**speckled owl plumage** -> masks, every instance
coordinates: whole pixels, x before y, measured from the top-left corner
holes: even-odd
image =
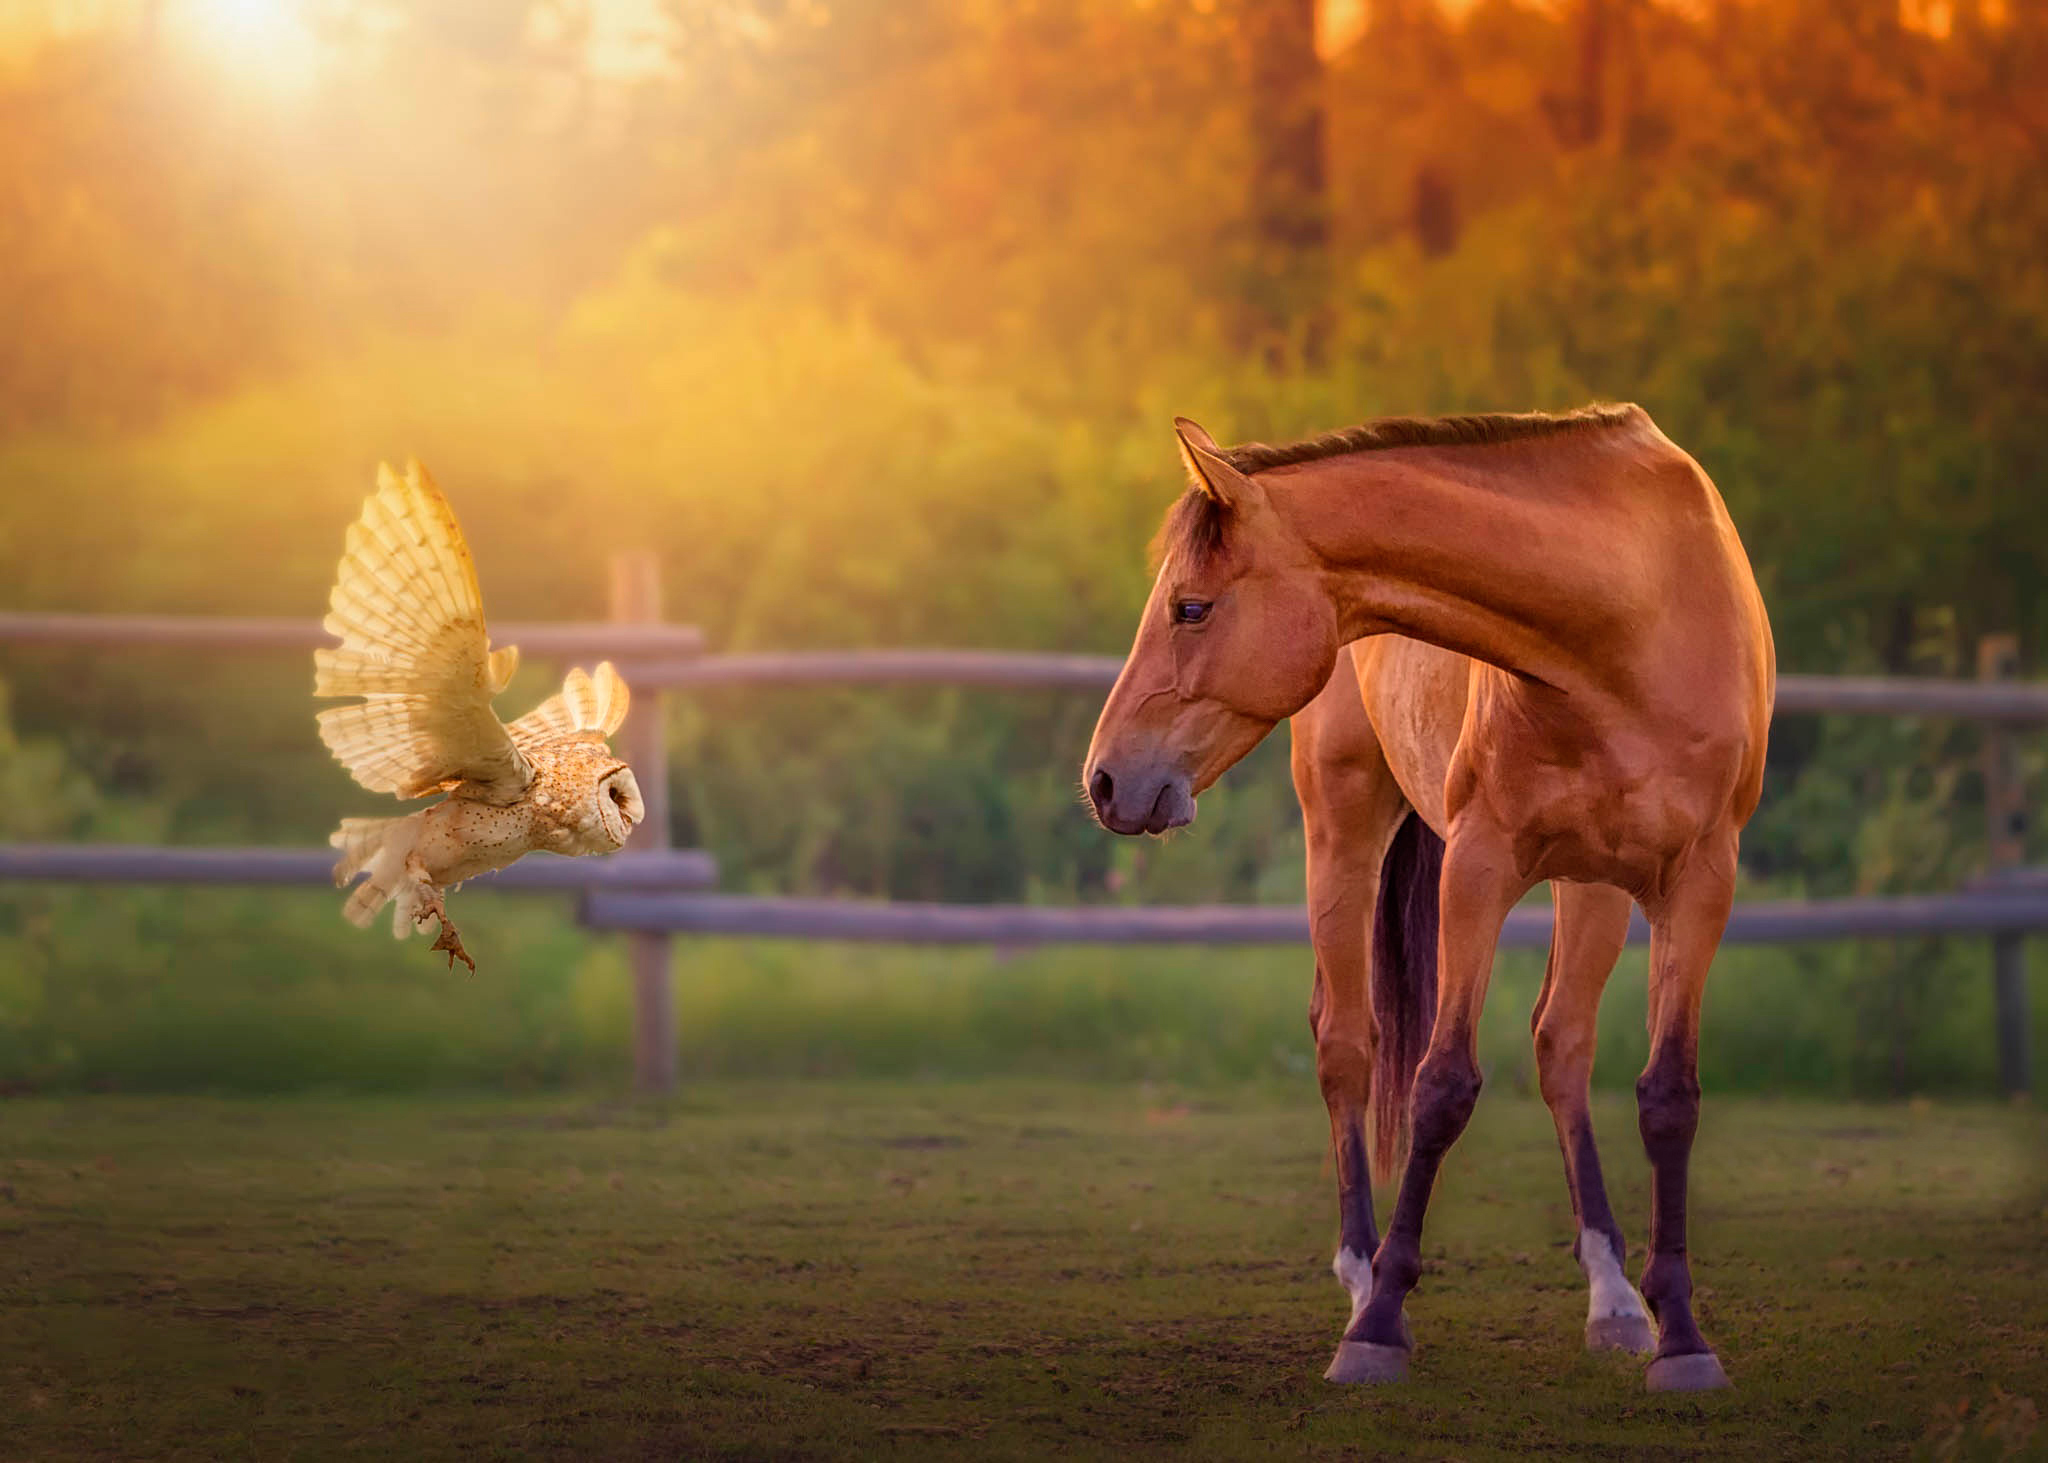
[[[365,874],[343,907],[349,921],[365,926],[387,902],[394,906],[393,932],[401,938],[431,918],[441,926],[434,948],[475,968],[446,914],[443,895],[454,885],[538,850],[570,855],[608,853],[621,846],[645,813],[633,773],[606,745],[628,712],[628,688],[607,661],[590,674],[573,668],[560,691],[508,727],[490,708],[518,665],[517,648],[490,649],[472,558],[448,502],[421,467],[413,462],[402,480],[387,467],[348,536],[324,625],[342,644],[315,651],[315,695],[362,698],[318,713],[322,740],[363,787],[406,799],[444,792],[442,802],[392,819],[345,818],[329,842],[342,852],[333,872],[338,888]]]

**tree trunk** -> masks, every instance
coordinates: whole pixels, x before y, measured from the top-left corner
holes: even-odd
[[[1419,166],[1413,177],[1411,195],[1411,226],[1421,250],[1426,257],[1441,257],[1454,251],[1459,240],[1460,224],[1457,209],[1455,188],[1448,171],[1432,161]]]
[[[1611,0],[1581,0],[1577,30],[1577,76],[1575,90],[1575,141],[1582,146],[1588,146],[1599,140],[1605,125],[1605,70],[1609,36]]]
[[[1252,307],[1253,329],[1271,355],[1295,339],[1311,361],[1321,353],[1328,221],[1322,69],[1316,46],[1316,0],[1246,0],[1241,12],[1252,84],[1250,115],[1253,138],[1251,206],[1255,259]]]

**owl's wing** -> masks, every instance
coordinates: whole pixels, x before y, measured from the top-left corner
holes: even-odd
[[[560,691],[511,724],[508,731],[516,747],[525,752],[541,741],[594,732],[607,739],[622,725],[629,707],[629,689],[609,661],[604,661],[589,675],[579,668],[570,669]]]
[[[526,759],[490,706],[517,667],[516,647],[490,650],[474,566],[453,511],[422,467],[412,462],[403,480],[380,465],[378,486],[349,532],[324,627],[342,640],[340,647],[316,649],[316,696],[361,696],[363,701],[319,712],[322,739],[359,784],[406,799],[468,784],[489,800],[515,797],[532,779]]]

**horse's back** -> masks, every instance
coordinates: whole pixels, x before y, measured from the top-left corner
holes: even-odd
[[[1622,589],[1623,613],[1600,621],[1604,644],[1582,647],[1588,662],[1610,661],[1613,679],[1597,694],[1565,696],[1440,646],[1396,634],[1375,635],[1350,644],[1350,660],[1373,736],[1401,793],[1440,837],[1448,834],[1452,764],[1498,768],[1537,802],[1585,803],[1594,788],[1636,789],[1630,801],[1664,803],[1667,791],[1689,807],[1676,821],[1715,820],[1711,804],[1725,804],[1739,827],[1756,804],[1775,673],[1770,630],[1749,562],[1718,490],[1702,467],[1641,412],[1627,430],[1581,442],[1558,471],[1559,490],[1573,492],[1576,510],[1617,539],[1609,563],[1629,584]],[[1653,821],[1672,828],[1677,809],[1659,809]],[[1532,824],[1548,821],[1531,805]]]

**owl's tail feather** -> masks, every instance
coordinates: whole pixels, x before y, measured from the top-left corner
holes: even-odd
[[[368,876],[351,891],[343,907],[344,916],[355,926],[367,926],[387,901],[398,900],[394,931],[400,939],[411,933],[416,881],[407,872],[406,863],[418,839],[420,813],[378,819],[346,818],[328,841],[342,853],[333,870],[336,887],[344,887],[366,870]]]

